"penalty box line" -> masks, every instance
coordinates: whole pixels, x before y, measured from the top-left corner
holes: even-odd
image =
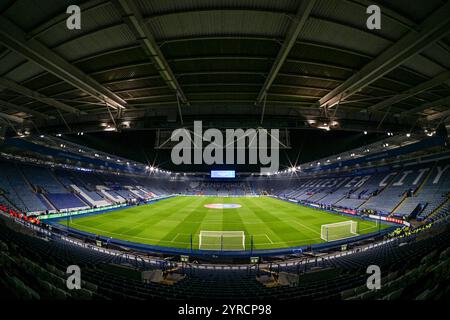
[[[77,225],[83,228],[94,230],[98,231],[99,233],[116,235],[119,236],[123,236],[127,238],[139,239],[144,240],[148,240],[156,242],[172,243],[181,244],[189,244],[189,242],[179,241],[178,242],[173,240],[172,241],[168,240],[157,239],[146,237],[142,237],[129,235],[122,233],[117,233],[96,228],[88,226],[85,226],[74,223],[71,224],[73,225]],[[182,235],[181,233],[178,233],[177,236]],[[119,240],[124,240],[122,239],[116,238]]]
[[[117,233],[96,228],[87,226],[83,226],[75,223],[71,224],[76,225],[81,226],[81,227],[98,231],[102,233],[111,234],[120,236],[124,236],[128,238],[147,240],[156,242],[171,243],[180,244],[185,245],[191,242],[179,241],[175,241],[179,236],[186,235],[190,236],[192,234],[186,233],[177,233],[173,239],[171,240],[153,239],[153,238],[134,236],[128,235],[121,233]],[[322,238],[311,238],[298,240],[278,241],[273,241],[267,234],[263,233],[264,234],[255,234],[252,236],[266,237],[269,242],[258,242],[257,245],[265,245],[271,244],[269,245],[288,243],[306,242],[310,241],[319,240]],[[363,229],[361,230],[372,229],[372,227]],[[193,236],[198,236],[197,234]]]

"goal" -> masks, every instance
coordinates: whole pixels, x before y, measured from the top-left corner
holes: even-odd
[[[225,250],[245,250],[245,235],[244,231],[200,231],[199,238],[199,249],[204,250],[216,250],[220,251]]]
[[[321,225],[321,239],[327,241],[332,241],[349,238],[358,235],[358,222],[354,221],[344,221],[346,222],[341,222],[329,224]]]

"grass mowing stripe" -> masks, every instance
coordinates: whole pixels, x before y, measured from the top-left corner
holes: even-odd
[[[292,225],[286,223],[279,219],[276,215],[277,210],[273,210],[271,207],[263,206],[256,197],[252,202],[258,209],[258,216],[265,222],[267,226],[277,238],[277,242],[282,243],[280,242],[290,241],[303,238],[313,238],[313,236],[305,230],[301,230],[292,226]],[[261,245],[255,242],[255,248],[260,249]],[[272,209],[273,215],[267,208]]]
[[[249,198],[248,205],[243,207],[241,210],[245,212],[240,215],[245,215],[245,221],[247,228],[248,233],[251,241],[251,236],[253,236],[253,241],[255,249],[256,248],[269,244],[273,244],[274,240],[279,243],[283,243],[282,239],[278,237],[277,234],[272,232],[270,228],[270,223],[266,220],[262,219],[262,214],[259,209],[259,207],[255,205],[254,200],[250,199]],[[258,221],[258,223],[246,223],[249,217],[252,221]],[[267,240],[270,235],[270,241]],[[270,207],[272,209],[276,209],[274,208]]]
[[[239,210],[236,208],[234,209],[222,209],[222,231],[244,231],[245,237],[245,247],[249,249],[251,238],[248,229],[242,218],[241,214],[245,212],[244,210]],[[232,198],[227,198],[225,202],[230,203],[232,200]],[[243,209],[242,207],[239,209]]]
[[[193,218],[197,219],[199,221],[203,221],[207,214],[207,210],[201,210],[205,208],[203,208],[204,201],[196,201],[191,198],[186,197],[192,201],[189,207],[188,214],[173,228],[168,232],[166,236],[162,238],[162,241],[166,241],[170,239],[174,234],[179,233],[189,234],[189,236],[183,236],[181,241],[186,243],[185,249],[190,245],[190,234],[194,238],[198,233],[201,223],[190,224],[188,231],[186,233],[187,227],[184,223],[185,220],[189,220]],[[198,200],[202,198],[193,198]],[[186,206],[183,210],[187,210]]]
[[[346,217],[268,197],[253,198],[237,197],[174,197],[150,204],[102,214],[83,217],[73,217],[72,227],[95,234],[109,236],[119,239],[149,244],[183,248],[190,248],[190,235],[193,234],[193,246],[198,249],[198,235],[200,230],[219,231],[244,231],[246,235],[246,247],[249,248],[251,234],[254,238],[255,249],[268,249],[311,244],[323,242],[320,238],[320,225],[343,221],[357,220],[361,234],[378,230],[378,226],[373,222]],[[212,203],[235,203],[243,207],[234,209],[208,209],[203,206]],[[66,220],[59,222],[64,224]],[[385,228],[385,224],[380,227]]]

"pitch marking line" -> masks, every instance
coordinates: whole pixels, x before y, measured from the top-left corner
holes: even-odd
[[[302,227],[311,231],[315,233],[316,234],[320,235],[321,233],[318,232],[318,231],[311,228],[302,224],[295,220],[292,220],[292,222],[296,223]]]
[[[72,225],[77,225],[81,227],[94,230],[99,231],[99,233],[116,235],[128,238],[139,239],[156,242],[174,243],[179,244],[190,244],[187,242],[178,242],[174,241],[172,242],[168,240],[156,239],[145,237],[141,237],[128,235],[121,233],[117,233],[104,230],[92,227],[87,226],[79,225],[75,223],[72,223]],[[119,240],[123,240],[127,241],[128,240],[117,238]]]
[[[177,233],[175,236],[170,242],[173,242],[171,243],[175,242],[175,241],[180,234],[181,233]]]
[[[189,242],[179,241],[175,241],[178,236],[183,235],[190,235],[185,233],[179,233],[171,240],[154,239],[146,237],[141,237],[128,235],[120,233],[116,233],[88,226],[81,225],[74,223],[71,225],[75,225],[89,229],[95,230],[107,234],[112,234],[120,236],[124,236],[128,238],[132,238],[156,242],[171,243],[180,244],[184,245],[189,244]],[[265,234],[254,234],[254,236],[264,236],[271,242],[261,242],[256,245],[263,245],[270,244],[272,245],[290,243],[301,243],[307,243],[310,241],[321,240],[321,238],[313,238],[298,240],[282,241],[278,242],[274,242]],[[361,231],[370,229],[374,229],[376,227],[369,227],[359,230]],[[120,240],[125,240],[123,239],[117,238]]]
[[[267,234],[264,234],[267,239],[268,239],[271,244],[273,244],[273,241],[269,238]]]

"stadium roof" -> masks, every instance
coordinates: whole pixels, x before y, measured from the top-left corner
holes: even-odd
[[[42,132],[71,132],[104,130],[108,128],[129,129],[165,128],[190,124],[194,120],[202,120],[211,126],[246,127],[258,126],[295,128],[314,127],[337,127],[348,130],[381,131],[385,130],[410,131],[413,126],[434,128],[449,117],[450,87],[450,2],[439,0],[418,1],[316,0],[242,0],[238,1],[180,0],[175,1],[113,0],[68,1],[6,0],[0,3],[0,121],[17,132],[24,130]],[[380,5],[383,22],[380,30],[367,30],[367,7],[372,4]],[[81,6],[81,30],[66,29],[67,7],[74,4]]]

